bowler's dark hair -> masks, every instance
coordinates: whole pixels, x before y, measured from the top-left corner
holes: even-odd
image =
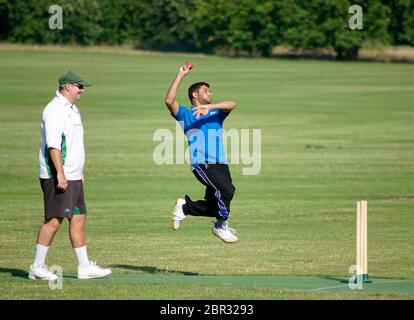
[[[188,90],[188,96],[192,104],[193,100],[193,98],[192,94],[197,91],[200,87],[205,86],[209,88],[210,88],[210,85],[208,83],[204,82],[198,82],[191,85]]]

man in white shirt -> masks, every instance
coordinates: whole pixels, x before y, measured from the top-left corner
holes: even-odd
[[[59,87],[54,98],[45,108],[43,112],[41,126],[41,143],[39,153],[39,175],[41,187],[44,195],[44,209],[45,219],[38,233],[35,259],[29,270],[29,279],[56,280],[58,276],[48,270],[45,261],[48,250],[64,218],[68,218],[70,239],[78,261],[78,279],[87,279],[103,277],[111,273],[111,269],[104,269],[88,259],[86,247],[86,236],[85,232],[86,214],[83,186],[83,172],[85,157],[83,135],[84,133],[80,113],[75,104],[84,92],[86,87],[91,85],[78,72],[67,71],[59,79]]]

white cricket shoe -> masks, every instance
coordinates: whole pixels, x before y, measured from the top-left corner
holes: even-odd
[[[174,210],[172,216],[172,228],[173,230],[177,230],[180,226],[180,222],[184,220],[186,217],[186,216],[183,211],[182,207],[186,202],[184,199],[180,198],[179,197],[176,201]]]
[[[224,224],[225,224],[225,225],[230,232],[234,234],[238,233],[237,232],[236,229],[232,228],[228,226],[228,222],[226,221],[221,222]],[[214,224],[217,222],[213,221],[211,222]]]
[[[235,237],[236,230],[232,228],[228,227],[228,225],[227,221],[225,221],[221,223],[215,223],[213,227],[212,232],[215,236],[219,237],[222,240],[227,243],[234,243],[238,241],[238,239],[236,235]]]
[[[89,261],[89,266],[86,267],[82,267],[78,266],[78,279],[91,279],[104,277],[112,273],[113,272],[109,269],[104,268],[97,265],[96,262]]]
[[[43,280],[57,280],[58,276],[48,270],[48,266],[44,264],[41,264],[37,266],[32,265],[30,266],[28,278],[34,280],[38,279]]]

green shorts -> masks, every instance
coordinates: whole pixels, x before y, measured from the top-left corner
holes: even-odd
[[[64,192],[56,187],[58,183],[56,178],[50,179],[39,179],[44,196],[44,210],[45,220],[48,220],[54,217],[65,218],[72,218],[73,215],[86,214],[86,207],[84,197],[84,193],[82,180],[68,181],[67,189]]]

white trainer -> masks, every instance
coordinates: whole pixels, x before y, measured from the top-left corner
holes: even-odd
[[[96,264],[96,262],[89,261],[89,266],[85,267],[82,267],[78,266],[78,279],[91,279],[104,277],[112,273],[113,272],[109,269],[103,268]]]
[[[38,280],[36,279],[45,280],[57,280],[58,276],[48,270],[48,266],[44,264],[41,264],[37,266],[30,265],[29,273],[28,278],[32,280]]]
[[[238,241],[237,237],[234,233],[236,232],[235,229],[228,227],[228,223],[225,221],[220,224],[216,223],[215,223],[212,230],[212,233],[216,236],[222,240],[227,243],[234,243]]]
[[[180,226],[180,222],[184,220],[186,217],[186,216],[183,211],[182,207],[186,202],[184,199],[180,198],[179,197],[176,201],[174,210],[172,216],[172,228],[173,230],[177,230]]]
[[[232,228],[228,226],[228,222],[226,221],[221,222],[226,225],[227,229],[232,233],[235,234],[237,233],[236,229]],[[215,221],[212,221],[213,224],[215,224]]]

